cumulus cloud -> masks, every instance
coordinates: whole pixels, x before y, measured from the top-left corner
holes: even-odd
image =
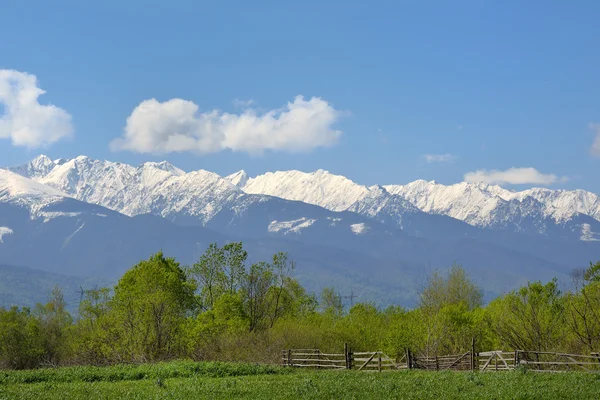
[[[500,185],[507,184],[532,184],[547,185],[566,182],[569,178],[565,177],[559,177],[554,174],[545,174],[538,171],[534,168],[511,168],[503,171],[501,170],[478,170],[473,172],[469,172],[464,175],[464,181],[469,182],[485,182],[491,184],[496,184]]]
[[[0,104],[4,109],[4,113],[0,117],[0,139],[10,139],[13,145],[34,148],[45,146],[72,135],[73,129],[70,115],[64,110],[53,105],[41,105],[37,98],[46,92],[37,86],[37,77],[33,75],[13,70],[0,69]]]
[[[316,97],[306,100],[301,96],[297,97],[282,108],[260,113],[254,109],[248,108],[237,114],[233,114],[215,110],[200,113],[197,105],[190,101],[175,99],[163,102],[152,99],[144,101],[137,106],[128,118],[123,137],[111,141],[111,147],[113,151],[125,150],[141,153],[161,153],[182,152],[209,153],[228,149],[258,154],[264,150],[284,150],[294,152],[306,151],[319,147],[330,146],[336,143],[342,132],[331,127],[339,118],[341,113],[324,100]]]
[[[590,152],[593,156],[598,157],[600,157],[600,124],[598,123],[590,123],[588,127],[596,132],[596,134],[591,149],[590,147]]]
[[[447,163],[455,161],[457,157],[453,155],[449,154],[426,154],[421,157],[428,163]]]

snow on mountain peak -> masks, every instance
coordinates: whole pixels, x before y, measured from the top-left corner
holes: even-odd
[[[67,197],[65,194],[57,190],[7,170],[0,169],[0,200],[6,199],[10,197]]]
[[[271,172],[249,179],[242,188],[246,193],[271,195],[289,200],[300,201],[320,206],[333,211],[343,211],[370,191],[367,187],[355,183],[346,177],[332,174],[327,171],[320,169],[312,173],[307,173],[295,170]]]
[[[234,185],[240,188],[242,188],[247,184],[249,177],[247,173],[243,170],[239,171],[228,176],[224,178]]]
[[[22,176],[29,178],[35,178],[40,177],[45,175],[53,169],[56,165],[54,161],[47,156],[42,154],[33,159],[27,163],[16,167],[12,167],[6,168],[9,170]]]
[[[178,176],[184,175],[185,173],[184,171],[176,167],[170,163],[166,161],[161,161],[163,162],[147,162],[141,165],[144,167],[155,168],[172,174]]]
[[[82,201],[103,206],[130,216],[151,213],[166,217],[182,212],[192,217],[197,217],[201,222],[205,222],[221,210],[226,203],[234,201],[244,194],[241,190],[217,174],[202,170],[186,173],[167,162],[148,162],[136,167],[123,163],[95,160],[85,156],[80,156],[55,165],[47,174],[34,178],[40,183],[50,186]],[[14,167],[20,171],[22,167]]]
[[[128,215],[152,213],[168,217],[176,214],[197,218],[205,222],[227,207],[235,213],[242,212],[245,206],[263,197],[246,195],[265,195],[312,204],[334,211],[350,211],[382,221],[392,221],[402,228],[407,214],[424,213],[445,215],[479,227],[506,229],[515,229],[519,231],[542,232],[551,224],[578,224],[577,219],[583,214],[600,221],[600,196],[581,190],[568,191],[536,188],[516,192],[482,182],[445,185],[435,181],[417,180],[406,185],[366,186],[358,184],[343,176],[333,174],[323,169],[308,173],[294,170],[269,172],[250,179],[243,169],[224,178],[211,172],[200,170],[187,173],[166,162],[148,162],[136,167],[120,163],[95,160],[83,155],[69,160],[59,159],[54,161],[43,154],[25,164],[7,169],[44,185],[32,189],[34,193],[48,193],[49,186],[57,190],[51,195],[70,196],[91,203],[101,205]],[[10,191],[4,183],[4,193],[28,192],[24,183],[18,185],[13,182]],[[581,238],[591,238],[595,227],[583,231]]]

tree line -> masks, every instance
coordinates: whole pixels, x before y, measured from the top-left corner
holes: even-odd
[[[463,268],[456,264],[445,274],[434,272],[420,292],[419,305],[411,310],[393,305],[382,310],[372,303],[359,303],[346,310],[334,288],[325,288],[319,296],[307,292],[294,277],[295,262],[285,253],[277,253],[268,261],[248,264],[248,255],[241,243],[230,243],[220,247],[213,243],[193,266],[185,267],[160,252],[137,264],[125,273],[114,287],[86,290],[75,317],[67,312],[64,298],[59,288],[54,288],[47,304],[31,308],[0,308],[0,368],[20,369],[64,365],[105,365],[117,363],[140,363],[182,358],[197,360],[277,362],[281,348],[318,348],[325,351],[339,351],[341,344],[348,342],[353,349],[367,351],[382,350],[391,356],[403,354],[406,348],[425,355],[454,354],[470,350],[471,338],[475,337],[480,349],[559,351],[586,354],[600,351],[600,262],[573,273],[573,290],[560,292],[556,279],[547,283],[531,282],[484,305],[481,289],[471,281]]]

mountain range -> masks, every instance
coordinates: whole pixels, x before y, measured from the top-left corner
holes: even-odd
[[[532,189],[518,192],[482,183],[460,183],[450,186],[420,180],[404,185],[360,185],[347,178],[321,170],[313,172],[281,171],[250,177],[243,171],[224,177],[205,170],[186,172],[166,162],[136,166],[84,157],[54,160],[40,156],[25,164],[0,170],[0,260],[3,264],[86,279],[114,280],[134,263],[161,249],[186,264],[192,264],[210,243],[242,240],[252,257],[263,260],[276,251],[288,251],[297,262],[297,276],[308,289],[317,292],[324,286],[333,286],[343,293],[354,291],[359,300],[414,305],[419,286],[435,268],[448,268],[454,261],[462,264],[490,297],[514,288],[530,280],[546,280],[556,276],[567,283],[570,271],[596,260],[600,252],[600,200],[596,194],[580,190],[571,191]]]

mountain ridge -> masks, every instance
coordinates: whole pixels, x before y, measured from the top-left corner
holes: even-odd
[[[51,255],[55,272],[86,275],[108,267],[115,273],[124,269],[128,264],[161,248],[189,264],[211,241],[241,240],[259,254],[277,250],[289,250],[294,258],[306,263],[298,273],[315,287],[324,283],[321,279],[334,279],[329,284],[358,285],[374,295],[378,286],[394,293],[395,299],[415,299],[414,282],[429,268],[447,268],[456,260],[482,282],[484,289],[493,294],[513,288],[530,280],[547,279],[557,276],[566,279],[573,268],[587,264],[600,250],[598,234],[600,223],[591,216],[573,212],[569,219],[558,221],[545,211],[550,206],[530,195],[517,198],[519,193],[483,184],[460,184],[465,196],[458,196],[457,206],[472,206],[478,213],[487,212],[493,224],[477,226],[434,209],[424,212],[416,200],[424,200],[438,206],[437,197],[445,199],[443,191],[419,197],[418,193],[440,185],[434,182],[416,181],[412,197],[394,193],[395,188],[378,185],[365,186],[323,170],[312,173],[282,171],[252,178],[242,171],[223,177],[205,170],[186,172],[166,162],[150,162],[135,166],[79,156],[73,159],[54,160],[41,156],[24,165],[9,168],[0,175],[21,181],[26,190],[20,198],[8,192],[0,203],[0,227],[4,228],[0,254],[11,264],[24,263],[37,268],[46,258],[38,258],[30,246],[36,246]],[[573,200],[539,191],[537,197],[551,196],[554,203],[568,207]],[[469,208],[463,208],[464,215],[473,214]],[[42,192],[42,199],[35,199],[35,192]]]

